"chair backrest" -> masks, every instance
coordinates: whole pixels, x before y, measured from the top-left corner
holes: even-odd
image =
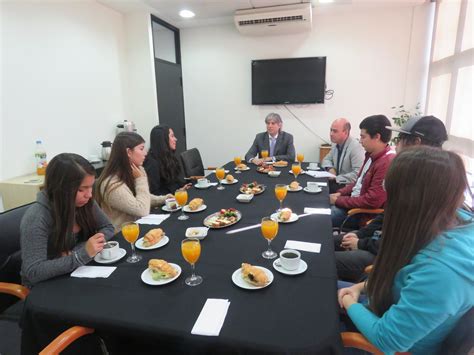
[[[197,176],[204,176],[204,168],[199,150],[197,148],[193,148],[188,150],[181,153],[181,158],[184,170],[185,175],[186,177]]]
[[[440,354],[450,355],[453,354],[460,355],[464,355],[471,354],[471,352],[474,348],[474,308],[471,308],[458,322],[446,339],[443,341],[441,349]]]

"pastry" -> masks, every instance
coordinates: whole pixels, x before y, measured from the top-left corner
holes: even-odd
[[[284,209],[280,211],[279,216],[279,220],[285,222],[290,220],[292,214],[292,210],[288,208],[284,208]]]
[[[156,228],[158,229],[152,229],[146,233],[143,239],[142,243],[144,247],[150,247],[156,244],[163,238],[164,234],[163,230],[160,228]]]
[[[194,199],[190,201],[188,205],[191,210],[194,211],[200,208],[203,204],[203,199],[199,198],[194,198]]]
[[[255,286],[264,286],[268,284],[269,280],[267,275],[263,270],[259,268],[246,263],[242,263],[241,268],[242,276],[245,281]]]
[[[247,165],[243,163],[237,165],[237,169],[241,170],[246,169],[247,169]]]
[[[290,183],[289,188],[292,190],[297,190],[299,187],[299,183],[296,181],[294,181]]]
[[[233,176],[229,174],[229,175],[226,176],[226,181],[229,183],[233,183],[234,179],[234,178]]]
[[[278,161],[274,162],[274,164],[273,165],[277,167],[284,167],[288,166],[288,162],[283,160]]]
[[[150,271],[152,276],[153,280],[157,281],[161,279],[166,279],[171,278],[177,275],[177,270],[167,262],[165,260],[159,259],[150,259],[148,265]]]

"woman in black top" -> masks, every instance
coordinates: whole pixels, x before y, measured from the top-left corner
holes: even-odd
[[[161,195],[169,193],[173,193],[178,189],[183,187],[186,188],[189,186],[185,183],[182,167],[175,153],[177,140],[172,129],[165,125],[158,125],[153,128],[150,134],[150,148],[148,154],[144,163],[144,167],[148,176],[150,191],[153,194]]]

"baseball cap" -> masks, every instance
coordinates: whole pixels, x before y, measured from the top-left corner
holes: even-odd
[[[434,116],[421,116],[419,117],[413,117],[411,118],[399,128],[398,127],[386,126],[387,129],[404,134],[422,138],[429,141],[436,143],[441,144],[448,140],[448,137],[446,129],[442,121]]]

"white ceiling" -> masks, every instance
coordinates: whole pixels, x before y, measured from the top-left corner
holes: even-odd
[[[323,11],[327,9],[333,9],[344,5],[349,6],[387,7],[388,6],[412,6],[421,4],[430,0],[336,0],[332,3],[319,3],[319,0],[96,0],[99,2],[122,13],[129,13],[137,11],[147,11],[172,24],[179,28],[228,23],[233,23],[233,15],[236,10],[279,5],[307,2],[311,2],[313,7],[314,11]],[[191,19],[184,19],[179,16],[179,11],[184,9],[191,10],[197,15]]]

